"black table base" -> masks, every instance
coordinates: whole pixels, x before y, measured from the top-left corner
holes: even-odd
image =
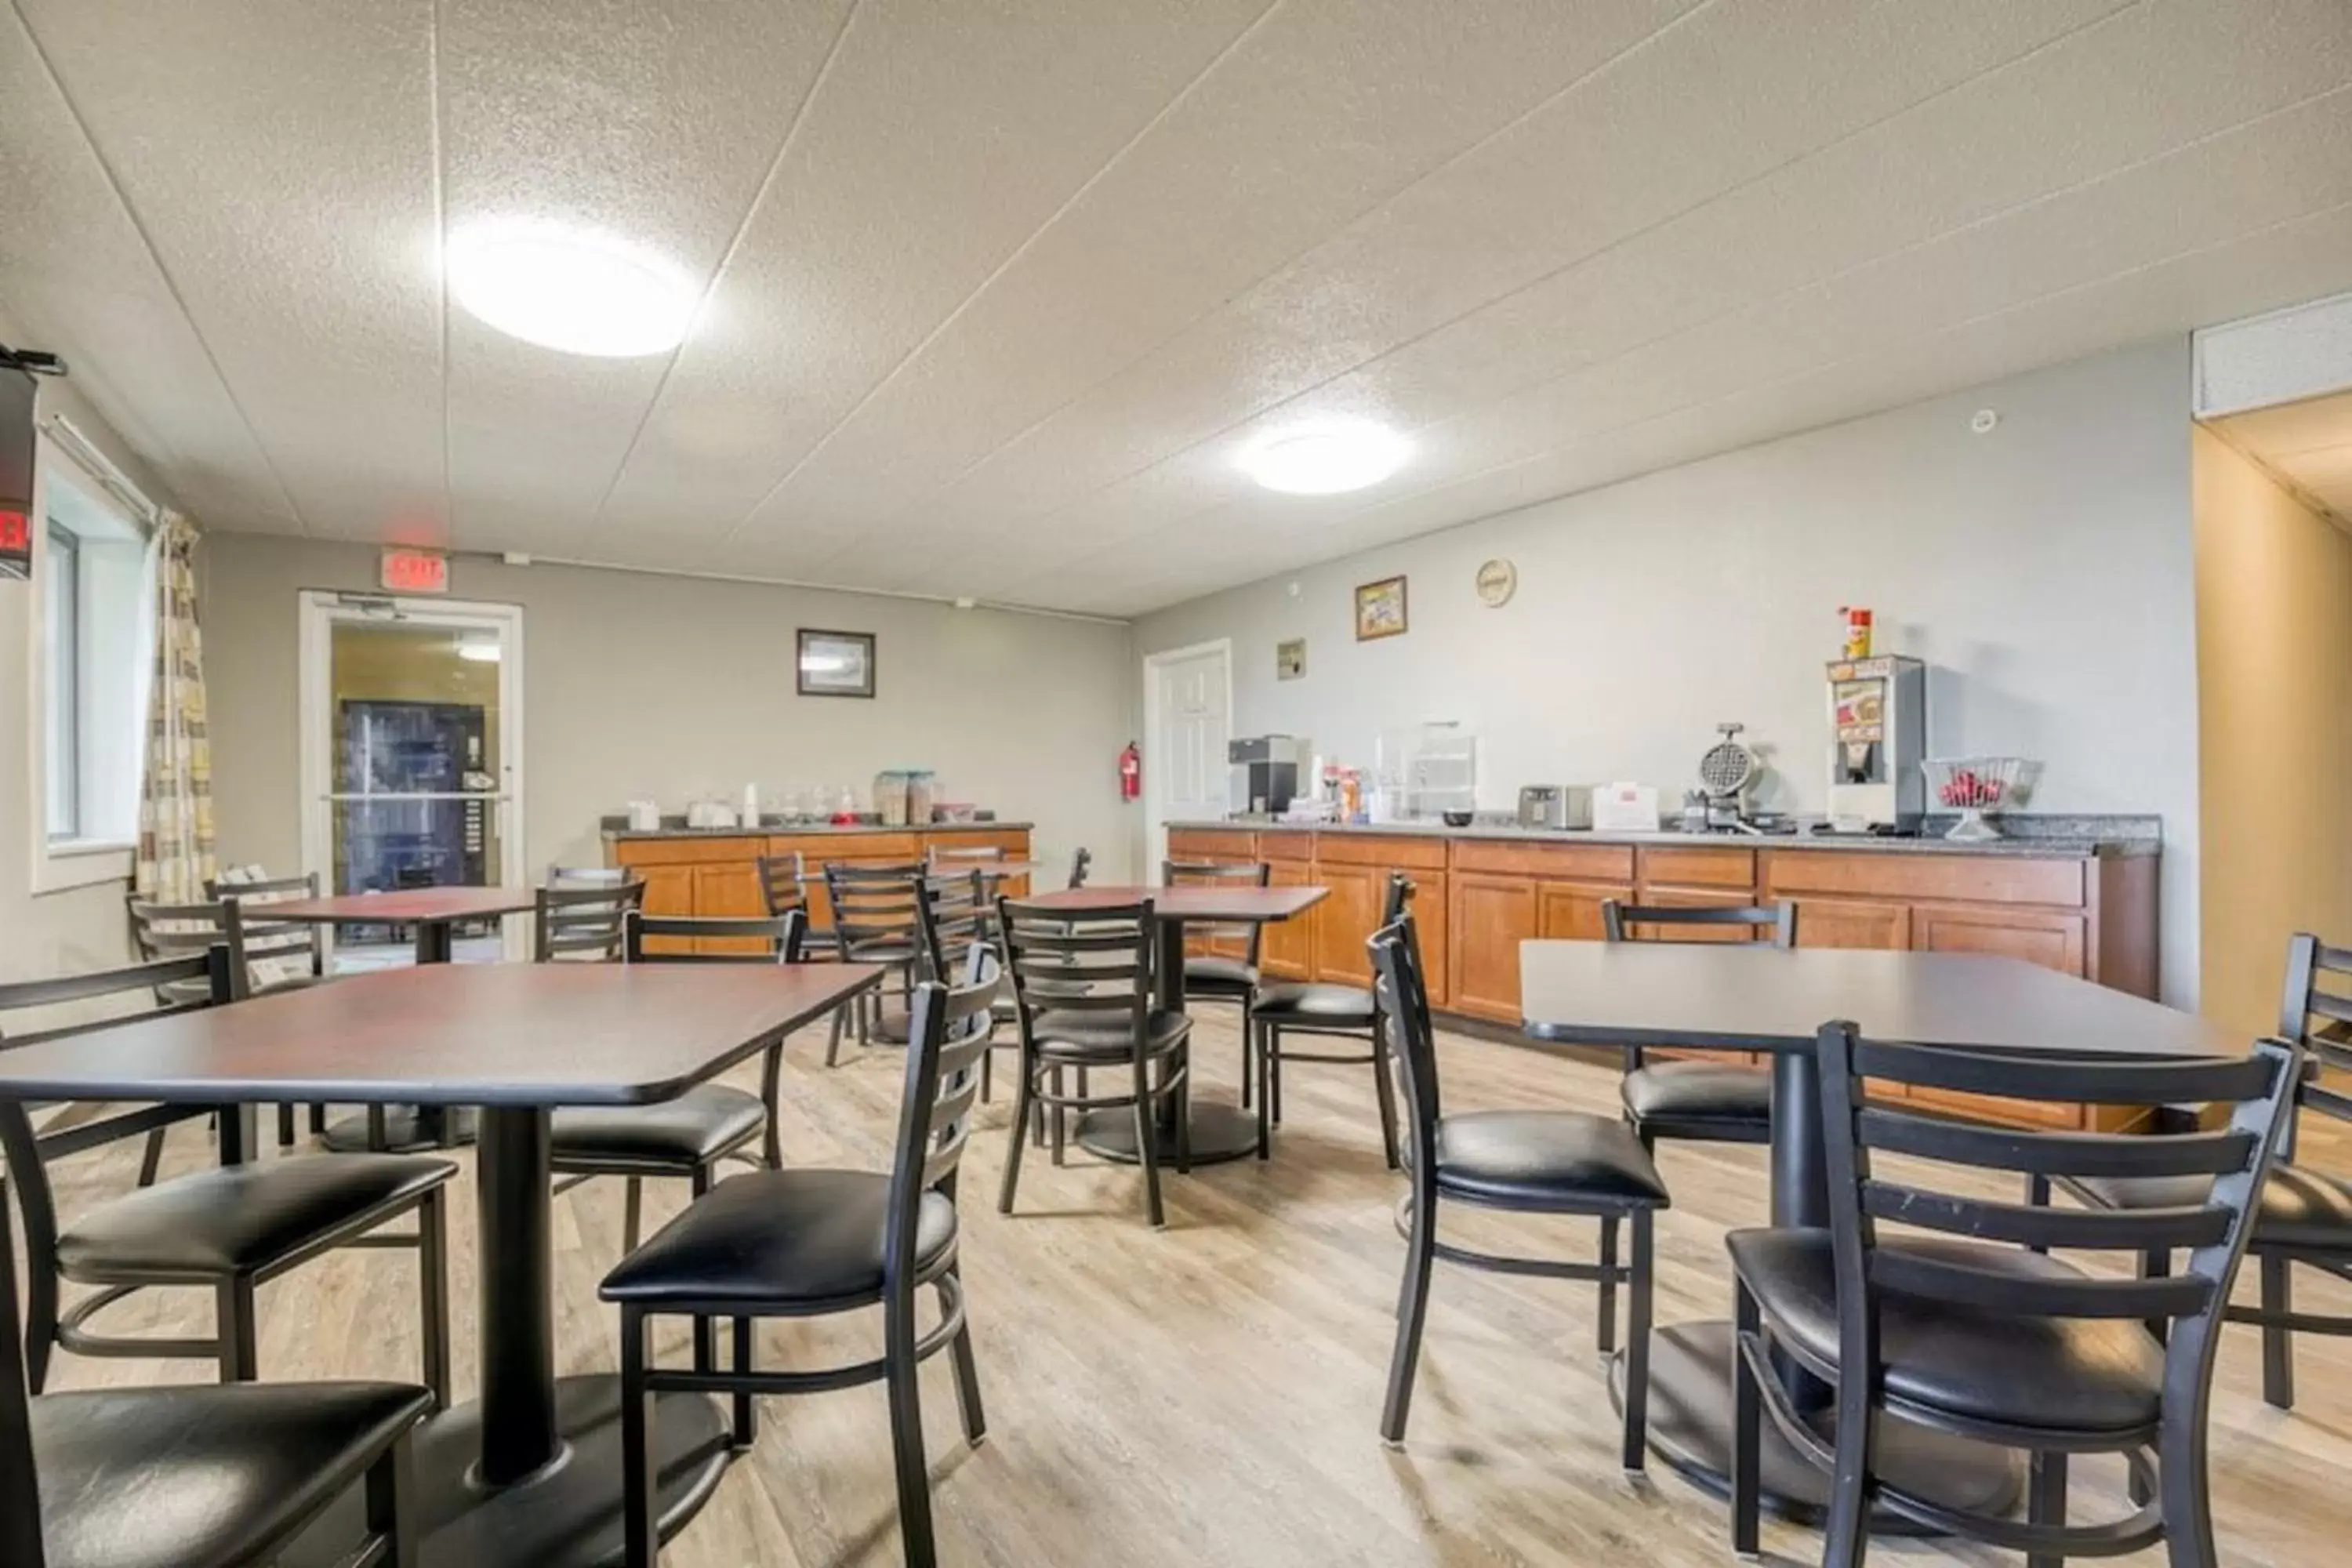
[[[1659,1327],[1652,1337],[1647,1423],[1651,1450],[1677,1472],[1714,1495],[1728,1498],[1734,1447],[1733,1324],[1720,1320]],[[2015,1509],[2022,1490],[2022,1458],[2011,1450],[1933,1431],[1882,1414],[1874,1463],[1876,1473],[1902,1490],[1966,1511],[2005,1516]],[[1768,1415],[1760,1423],[1759,1479],[1762,1508],[1797,1524],[1818,1525],[1829,1499],[1830,1479],[1781,1436]],[[1925,1534],[1917,1524],[1882,1509],[1872,1522],[1875,1534]],[[1612,1402],[1622,1410],[1622,1352],[1612,1361],[1610,1382]],[[1833,1415],[1825,1409],[1819,1417],[1824,1436],[1833,1432]]]
[[[1258,1147],[1256,1113],[1218,1102],[1195,1100],[1191,1103],[1189,1155],[1192,1165],[1224,1163],[1255,1154]],[[1123,1108],[1086,1112],[1076,1123],[1076,1140],[1081,1147],[1103,1159],[1131,1164],[1139,1162],[1133,1110]],[[1160,1160],[1163,1171],[1173,1171],[1175,1156],[1174,1129],[1165,1119],[1160,1128]]]
[[[446,1117],[450,1145],[472,1143],[477,1138],[477,1114],[469,1109],[446,1110],[396,1106],[385,1108],[386,1149],[392,1152],[408,1153],[430,1152],[444,1146],[442,1131],[436,1123]],[[323,1145],[331,1152],[347,1152],[368,1151],[368,1120],[364,1113],[331,1121],[322,1137]]]

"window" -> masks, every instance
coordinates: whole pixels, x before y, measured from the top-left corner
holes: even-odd
[[[136,841],[152,635],[143,531],[107,488],[44,441],[37,466],[41,597],[37,692],[42,709],[45,839],[51,855],[79,856],[87,851],[117,850]],[[80,878],[66,874],[53,885],[70,885]]]

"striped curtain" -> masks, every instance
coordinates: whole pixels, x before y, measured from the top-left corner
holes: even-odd
[[[151,543],[153,598],[155,603],[154,657],[149,701],[135,882],[139,897],[173,904],[200,901],[215,868],[215,834],[205,691],[193,568],[198,531],[184,517],[166,511]]]

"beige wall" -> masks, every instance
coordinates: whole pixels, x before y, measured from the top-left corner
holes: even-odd
[[[1643,780],[1677,800],[1720,721],[1742,721],[1770,770],[1760,801],[1801,812],[1824,809],[1828,769],[1823,662],[1837,650],[1840,605],[1874,607],[1882,648],[1929,661],[1929,752],[2019,752],[2047,763],[2038,806],[2045,811],[2161,814],[2165,822],[2162,984],[2166,999],[2189,1005],[2197,994],[2197,696],[2188,438],[2190,383],[2186,340],[2166,340],[1971,389],[1287,574],[1143,617],[1135,626],[1139,654],[1223,637],[1234,640],[1234,731],[1303,733],[1321,751],[1369,764],[1382,729],[1458,719],[1483,737],[1482,806],[1509,807],[1521,784]],[[1353,585],[1402,573],[1409,576],[1410,631],[1359,644],[1350,624]],[[1517,563],[1519,588],[1505,608],[1484,608],[1473,591],[1478,564],[1496,556]],[[1307,676],[1276,679],[1275,643],[1307,638]],[[1972,433],[1971,414],[1988,406],[2000,416],[1991,433]]]
[[[931,767],[953,798],[1037,823],[1036,849],[1057,865],[1079,844],[1094,848],[1103,880],[1124,874],[1132,808],[1117,800],[1115,753],[1130,735],[1131,651],[1128,626],[950,607],[916,601],[688,578],[460,560],[452,564],[452,597],[524,606],[525,866],[534,879],[548,864],[598,860],[597,820],[636,797],[655,798],[673,812],[699,793],[737,799],[746,781],[777,793],[798,784],[854,783],[863,795],[881,768]],[[302,588],[373,590],[376,552],[358,546],[212,531],[199,561],[222,856],[292,868],[299,859],[297,601]],[[877,633],[877,700],[797,698],[793,675],[794,629],[803,626]]]
[[[121,880],[36,895],[33,890],[36,835],[42,830],[30,756],[31,727],[37,711],[29,658],[35,626],[35,585],[27,582],[0,582],[0,979],[34,978],[109,966],[127,960],[130,953]],[[168,495],[67,381],[44,380],[39,395],[40,414],[62,413],[158,502],[168,502]],[[25,340],[0,316],[0,340],[20,344]]]
[[[2352,781],[2352,537],[2301,502],[2221,438],[2200,427],[2192,445],[2203,857],[2201,915],[2204,1011],[2234,1027],[2267,1033],[2276,1026],[2284,948],[2290,933],[2311,930],[2337,943],[2352,942],[2352,810],[2347,810],[2347,781]]]

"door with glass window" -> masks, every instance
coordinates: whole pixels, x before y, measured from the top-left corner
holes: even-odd
[[[354,595],[304,595],[305,869],[318,873],[323,892],[352,896],[449,886],[520,886],[530,879],[520,857],[520,613],[518,607]],[[344,971],[406,962],[415,948],[413,929],[386,922],[344,926],[338,933],[336,966]],[[458,960],[520,956],[519,931],[503,940],[497,921],[455,931]]]

